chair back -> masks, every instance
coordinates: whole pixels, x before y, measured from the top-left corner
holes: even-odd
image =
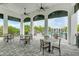
[[[40,43],[41,47],[48,46],[49,46],[50,42],[42,40],[43,39],[40,39]]]
[[[11,34],[8,34],[8,38],[11,38]]]
[[[24,39],[25,38],[24,35],[20,35],[20,39]]]
[[[59,37],[53,37],[52,40],[53,45],[56,45],[54,46],[60,47],[61,42],[61,38]]]
[[[6,34],[4,34],[4,39],[7,39],[8,35]]]
[[[30,39],[30,36],[27,36],[26,34],[25,39],[29,40],[27,39]]]
[[[44,42],[41,38],[40,40],[40,45],[41,47],[44,46]]]

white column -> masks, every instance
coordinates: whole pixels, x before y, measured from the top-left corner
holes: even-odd
[[[21,18],[20,27],[20,35],[24,35],[24,18]]]
[[[77,13],[76,13],[72,15],[71,20],[72,20],[71,23],[71,44],[74,45],[76,44],[76,38],[75,34],[77,33]]]
[[[34,33],[34,29],[33,22],[33,18],[31,18],[31,39],[33,39]]]
[[[73,43],[71,42],[72,38],[71,39],[72,36],[72,29],[73,31],[72,27],[72,23],[73,25],[71,18],[73,14],[73,11],[72,10],[68,12],[68,37],[67,35],[68,42],[69,44]]]
[[[7,14],[4,14],[3,26],[3,35],[8,34],[8,18]]]
[[[68,34],[67,38],[68,36],[67,40],[68,38],[68,43],[71,44],[71,15],[72,14],[68,13]]]
[[[53,27],[52,32],[54,35],[54,29]]]
[[[47,37],[48,33],[48,17],[49,16],[45,15],[45,34]]]
[[[47,40],[48,38],[48,17],[49,16],[45,15],[45,35],[44,39]]]

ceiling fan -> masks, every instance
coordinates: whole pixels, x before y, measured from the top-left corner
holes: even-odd
[[[46,7],[45,7],[41,2],[41,5],[39,9],[41,10],[39,11],[47,11],[45,10],[50,8]]]
[[[31,13],[26,13],[26,8],[24,8],[24,15],[29,15]]]

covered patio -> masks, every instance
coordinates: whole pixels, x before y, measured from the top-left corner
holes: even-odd
[[[79,56],[79,50],[76,45],[76,38],[75,34],[77,33],[77,28],[76,28],[78,16],[78,12],[77,12],[79,8],[79,4],[77,3],[9,3],[11,4],[7,3],[1,3],[0,6],[0,18],[3,19],[3,34],[1,38],[0,36],[0,55],[5,56],[3,55],[7,56],[5,55],[12,56],[42,56],[42,51],[40,51],[40,39],[48,40],[47,36],[49,36],[48,20],[54,18],[62,17],[67,16],[68,18],[68,24],[67,24],[68,26],[66,34],[67,34],[65,38],[62,38],[61,36],[61,55],[64,56]],[[8,43],[4,42],[4,36],[5,34],[9,34],[8,27],[8,20],[15,21],[20,23],[20,29],[19,33],[20,32],[17,36],[14,34],[14,38],[11,38],[13,39],[9,42]],[[45,26],[43,33],[36,35],[35,36],[36,31],[34,29],[34,23],[35,21],[39,21],[40,20],[44,20],[44,28]],[[25,46],[21,44],[20,39],[20,35],[25,36],[25,35],[31,37],[30,38],[30,44],[26,44]],[[27,35],[25,34],[25,30],[24,30],[25,28],[24,23],[26,22],[30,22],[30,29],[28,34]],[[43,55],[48,56],[58,56],[58,52],[57,50],[53,51],[55,52],[54,55],[51,51],[51,53],[45,52],[45,54]],[[60,34],[62,32],[62,28],[57,29],[53,28],[51,33],[56,33],[57,30],[58,33],[56,34]]]

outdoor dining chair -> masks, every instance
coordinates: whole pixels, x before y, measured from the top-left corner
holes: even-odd
[[[55,39],[57,38],[53,39],[52,46],[52,51],[54,54],[53,50],[56,49],[60,50],[59,51],[59,56],[61,56],[61,47],[60,49],[61,42],[61,38],[59,38]]]
[[[5,34],[4,37],[4,41],[8,42],[12,40],[13,39],[13,35],[9,34]]]
[[[25,35],[25,42],[28,44],[30,44],[30,35]]]
[[[48,52],[51,52],[49,51],[50,47],[50,42],[45,42],[44,40],[40,39],[40,51],[43,50],[43,56],[44,54],[44,50],[47,49],[48,49]]]

